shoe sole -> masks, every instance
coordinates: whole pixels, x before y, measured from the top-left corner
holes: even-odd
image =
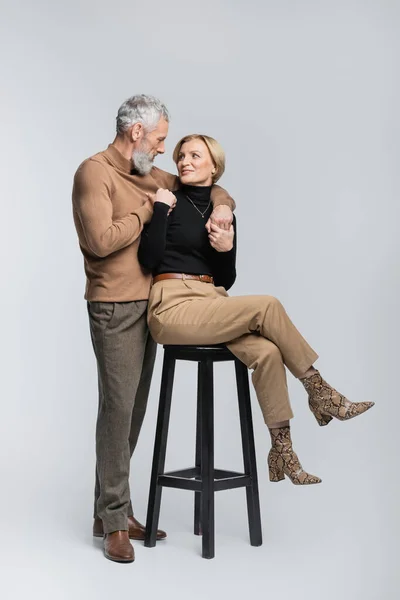
[[[146,538],[128,536],[130,537],[128,538],[135,541],[144,541],[145,539]],[[93,534],[93,537],[99,538],[103,538],[104,536],[104,534]],[[157,541],[161,541],[165,540],[167,536],[162,538],[157,538],[156,542]]]
[[[108,560],[119,563],[130,563],[134,562],[135,558],[135,557],[131,559],[118,559],[106,554],[105,550],[104,552],[104,555]]]

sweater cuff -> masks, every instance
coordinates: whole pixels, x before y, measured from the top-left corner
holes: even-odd
[[[153,208],[154,214],[162,214],[166,216],[167,216],[168,212],[170,208],[168,205],[162,202],[156,201],[154,204]]]
[[[225,260],[231,260],[233,255],[234,255],[234,247],[228,251],[222,252],[217,252],[219,251],[215,250],[215,255],[216,256],[220,259]]]

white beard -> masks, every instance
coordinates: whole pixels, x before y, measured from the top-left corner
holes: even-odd
[[[153,167],[153,161],[154,159],[152,155],[140,150],[135,150],[137,151],[133,151],[132,157],[132,161],[135,168],[139,173],[141,175],[146,175],[150,173]]]

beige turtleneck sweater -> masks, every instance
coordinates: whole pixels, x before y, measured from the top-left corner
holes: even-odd
[[[149,294],[151,275],[140,266],[137,256],[140,235],[145,224],[152,219],[152,207],[145,193],[155,193],[159,187],[174,190],[179,187],[179,181],[177,177],[155,167],[145,177],[132,172],[132,163],[122,155],[112,144],[106,150],[93,156],[82,163],[75,174],[72,197],[74,220],[81,249],[83,254],[86,277],[86,287],[85,298],[90,301],[121,302],[147,299]],[[227,203],[233,210],[236,204],[223,188],[213,185],[212,198],[214,206]]]

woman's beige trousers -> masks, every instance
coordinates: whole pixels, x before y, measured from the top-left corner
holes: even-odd
[[[303,338],[291,321],[281,303],[275,297],[266,295],[229,297],[225,289],[205,282],[189,280],[170,279],[158,282],[152,286],[148,307],[148,322],[151,333],[156,342],[162,344],[201,345],[225,343],[231,352],[253,371],[252,379],[266,425],[291,419],[293,415],[288,395],[285,366],[297,377],[302,376],[319,357]]]

